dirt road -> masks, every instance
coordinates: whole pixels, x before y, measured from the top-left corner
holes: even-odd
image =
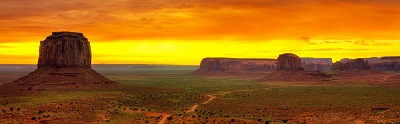
[[[218,95],[223,95],[221,96],[229,94],[233,92],[239,92],[248,91],[252,91],[250,90],[236,90],[232,91],[225,92],[222,94],[211,94],[206,96],[210,98],[206,101],[202,103],[204,105],[209,103],[218,97],[216,96]],[[198,106],[196,103],[195,105],[194,105],[189,109],[185,111],[185,113],[194,112]],[[265,88],[268,89],[270,88]]]
[[[185,111],[185,113],[194,112],[198,106],[196,103],[195,105],[194,105],[189,109]]]
[[[162,118],[157,124],[165,124],[167,121],[168,117],[172,116],[170,115],[172,114],[164,114],[163,113]]]
[[[383,81],[387,81],[387,80],[389,76],[390,75],[386,76],[383,78]]]
[[[233,92],[238,92],[249,91],[253,91],[251,90],[236,90],[232,91],[225,92],[222,94],[211,94],[206,96],[210,98],[206,101],[202,103],[200,103],[204,105],[210,103],[212,101],[218,97],[216,96],[223,96],[229,94]],[[164,117],[156,124],[162,124],[166,123],[168,117],[172,115],[170,114],[166,114],[161,116]],[[190,108],[187,110],[183,112],[187,113],[194,112],[197,108],[200,105],[196,104],[194,105]],[[264,89],[268,89],[270,88],[266,88]]]
[[[203,104],[207,104],[216,98],[218,97],[212,95],[208,95],[206,96],[210,98],[205,102],[201,103]]]

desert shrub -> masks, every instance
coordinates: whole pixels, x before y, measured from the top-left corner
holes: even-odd
[[[39,110],[38,113],[39,115],[45,112],[44,110]]]
[[[170,116],[166,118],[169,120],[172,120],[173,118],[174,117]]]

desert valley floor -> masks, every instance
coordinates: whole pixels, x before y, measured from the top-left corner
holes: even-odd
[[[192,73],[198,66],[133,65],[93,65],[94,69],[108,78],[121,84],[115,88],[100,90],[73,90],[63,91],[57,90],[33,91],[28,95],[23,95],[0,97],[0,123],[55,123],[59,122],[76,123],[86,123],[90,122],[101,123],[400,123],[400,86],[383,84],[378,82],[397,79],[399,72],[386,72],[379,75],[374,75],[374,80],[368,80],[367,76],[358,82],[311,83],[273,82],[260,81],[258,77],[207,77],[197,76]],[[11,82],[36,69],[35,65],[0,65],[0,84]]]

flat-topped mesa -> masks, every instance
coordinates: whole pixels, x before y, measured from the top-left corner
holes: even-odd
[[[383,58],[382,56],[380,60],[400,60],[400,56],[384,56]]]
[[[370,65],[372,69],[380,71],[399,71],[400,69],[400,57],[398,56],[388,56],[384,57],[381,57],[380,60],[372,62],[369,62]]]
[[[332,70],[350,71],[363,70],[367,69],[371,69],[371,68],[368,62],[361,58],[357,58],[359,59],[355,59],[349,60],[345,62],[338,61],[332,64]]]
[[[199,69],[195,71],[195,73],[200,75],[215,76],[229,76],[246,75],[250,75],[268,73],[274,71],[276,68],[276,59],[261,59],[241,58],[205,58],[201,60],[200,67]]]
[[[279,55],[277,65],[277,70],[304,70],[304,67],[303,69],[300,57],[294,54],[290,53],[287,53]]]
[[[43,41],[40,42],[38,68],[45,67],[55,67],[59,68],[66,67],[77,67],[84,68],[86,67],[91,68],[91,55],[90,42],[84,37],[82,33],[72,32],[68,32],[62,31],[64,32],[54,32]]]

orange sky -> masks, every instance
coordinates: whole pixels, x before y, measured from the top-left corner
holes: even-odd
[[[0,64],[33,64],[37,63],[39,41],[44,39],[54,31],[72,31],[83,32],[92,44],[93,63],[97,63],[171,64],[198,65],[201,59],[205,57],[275,58],[283,52],[291,52],[303,57],[330,57],[336,60],[347,58],[400,55],[398,48],[400,48],[400,0],[394,0],[337,0],[211,0],[98,0],[1,0],[0,5]]]

